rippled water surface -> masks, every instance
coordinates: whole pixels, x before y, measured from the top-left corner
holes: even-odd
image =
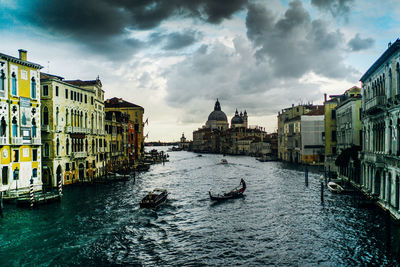
[[[392,252],[393,247],[387,240],[388,235],[400,237],[399,232],[389,225],[381,212],[375,209],[361,209],[356,207],[353,195],[333,195],[326,191],[324,206],[320,200],[319,172],[310,172],[309,187],[304,185],[304,173],[299,169],[276,162],[261,163],[250,157],[227,157],[228,165],[219,164],[222,155],[205,155],[199,157],[189,152],[170,152],[170,161],[164,165],[152,165],[150,172],[138,174],[136,184],[131,181],[102,185],[65,187],[63,201],[31,210],[17,208],[9,204],[5,207],[4,218],[0,218],[0,266],[24,265],[158,265],[201,265],[228,266],[238,265],[253,266],[278,265],[302,266],[317,265],[330,266],[335,265],[352,266],[372,264],[377,265],[397,265]],[[165,187],[170,193],[167,203],[156,211],[139,209],[139,202],[146,192],[156,187]],[[247,181],[246,197],[213,204],[208,197],[208,190],[219,191],[233,188],[239,184],[241,177]]]

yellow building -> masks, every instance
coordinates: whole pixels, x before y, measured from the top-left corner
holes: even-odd
[[[143,120],[144,108],[138,105],[131,103],[120,98],[115,97],[105,101],[105,112],[120,112],[129,116],[129,120],[133,122],[134,128],[134,145],[132,151],[134,155],[134,160],[142,160],[144,153],[144,140],[143,129],[144,125]]]
[[[41,148],[40,127],[41,123],[40,108],[40,70],[42,67],[38,64],[27,61],[27,51],[23,50],[19,50],[19,58],[0,53],[0,137],[1,177],[0,190],[11,193],[17,189],[18,192],[27,191],[32,180],[36,190],[41,190],[42,185],[41,178]]]

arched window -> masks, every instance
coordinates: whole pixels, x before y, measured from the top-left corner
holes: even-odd
[[[49,114],[47,106],[44,107],[43,116],[43,123],[44,125],[48,125],[49,123]]]
[[[94,129],[94,116],[92,113],[91,118],[91,127],[93,131]]]
[[[69,113],[67,108],[66,110],[66,119],[65,124],[66,126],[69,125],[69,120],[68,122],[69,117]]]
[[[12,95],[16,96],[17,94],[17,80],[15,72],[13,72],[12,75],[11,85],[12,89]]]
[[[31,98],[36,99],[36,82],[34,77],[32,77],[31,82]]]
[[[87,128],[88,127],[87,122],[87,113],[85,113],[85,128]]]
[[[400,68],[399,63],[397,63],[396,68],[396,82],[397,80],[396,89],[396,95],[400,94]]]
[[[388,90],[389,94],[389,97],[393,97],[394,95],[393,96],[392,81],[392,71],[393,70],[389,69],[389,75],[388,80],[389,78],[389,83],[388,87],[389,86]]]
[[[88,152],[88,142],[86,138],[85,143],[85,151]]]
[[[32,121],[32,137],[36,137],[37,136],[36,132],[37,134],[37,128],[35,118],[33,118]]]
[[[50,151],[49,145],[50,144],[46,143],[44,145],[44,155],[45,157],[49,157]]]
[[[60,143],[59,138],[57,138],[56,145],[56,153],[58,157],[60,154],[59,155],[60,151]]]
[[[0,135],[1,137],[5,137],[6,135],[6,131],[7,125],[4,117],[2,117],[0,121]]]
[[[18,128],[17,121],[16,117],[13,117],[12,122],[12,136],[14,137],[18,137]]]
[[[66,144],[66,154],[69,155],[69,144],[70,146],[69,142],[70,143],[68,138],[67,137]]]

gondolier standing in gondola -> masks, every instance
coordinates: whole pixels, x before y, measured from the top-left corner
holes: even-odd
[[[238,191],[243,192],[244,192],[246,188],[246,184],[243,178],[242,178],[240,182],[240,183],[242,186],[242,188]]]

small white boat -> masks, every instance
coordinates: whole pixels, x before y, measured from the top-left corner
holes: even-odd
[[[225,159],[221,159],[221,164],[228,164],[228,161]]]
[[[344,188],[338,184],[334,182],[329,182],[328,185],[327,184],[329,190],[333,193],[340,193],[344,191]]]

